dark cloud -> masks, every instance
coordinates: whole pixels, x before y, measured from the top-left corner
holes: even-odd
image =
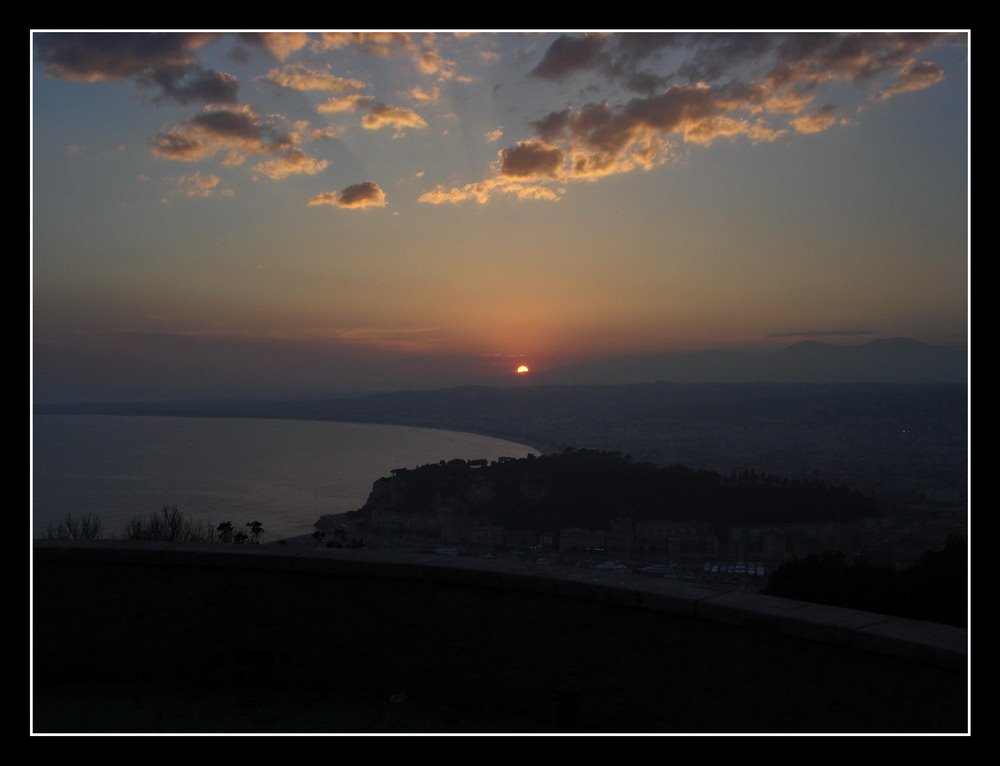
[[[627,88],[636,92],[650,93],[667,82],[669,78],[638,68],[644,59],[668,47],[676,41],[677,36],[669,33],[626,33],[617,35],[590,34],[581,36],[561,35],[548,47],[540,63],[530,72],[539,78],[561,81],[576,73],[589,70],[597,71],[610,79],[619,81]]]
[[[555,177],[561,167],[563,160],[562,151],[557,147],[534,141],[519,142],[514,146],[500,151],[500,172],[503,176],[518,178],[529,178],[542,176]]]
[[[257,116],[250,108],[237,110],[216,110],[201,113],[192,118],[189,124],[196,126],[213,135],[230,138],[236,138],[255,141],[260,139],[263,134],[263,127]]]
[[[237,45],[226,53],[226,57],[236,63],[244,64],[250,61],[251,55],[249,51],[241,45]]]
[[[716,82],[739,77],[748,64],[760,67],[764,82],[770,89],[809,89],[829,80],[846,80],[863,85],[888,72],[900,76],[901,91],[886,90],[889,94],[926,87],[938,81],[931,70],[908,78],[904,71],[918,65],[915,57],[930,47],[945,42],[962,42],[965,36],[936,33],[620,33],[609,35],[560,35],[546,50],[541,61],[532,72],[535,76],[558,81],[581,72],[592,72],[635,92],[649,95],[673,81],[681,83]],[[647,67],[667,51],[683,57],[680,65],[663,74]]]
[[[573,36],[562,34],[547,49],[541,61],[530,73],[537,77],[552,80],[561,80],[577,72],[592,68],[599,63],[606,39],[604,35]]]
[[[385,193],[375,182],[366,181],[348,187],[339,192],[327,192],[316,195],[309,201],[308,206],[315,206],[328,205],[348,209],[358,209],[370,207],[385,207],[387,203]]]
[[[750,61],[758,61],[767,55],[780,41],[779,36],[766,33],[743,33],[737,34],[715,33],[689,33],[676,36],[676,44],[689,49],[691,53],[679,69],[679,74],[690,82],[713,81],[729,74],[733,68]]]
[[[212,156],[221,151],[229,152],[222,164],[229,166],[242,164],[249,155],[259,154],[268,155],[287,151],[301,139],[297,133],[285,130],[277,124],[263,119],[248,105],[218,105],[209,107],[181,125],[156,133],[150,141],[153,154],[164,159],[187,161],[195,161]]]
[[[195,67],[179,77],[173,78],[162,70],[156,73],[152,80],[163,89],[163,93],[154,100],[168,99],[183,104],[193,101],[202,101],[208,103],[236,103],[239,84],[237,78],[233,75],[199,67]],[[143,78],[137,78],[139,82],[144,82]]]
[[[154,101],[170,100],[182,103],[201,101],[212,103],[232,103],[236,100],[238,81],[234,76],[201,67],[198,63],[195,53],[199,48],[217,38],[218,34],[198,33],[46,33],[35,36],[35,46],[38,56],[47,66],[45,71],[49,76],[90,83],[106,80],[131,79],[143,86],[161,88]]]
[[[915,56],[933,45],[949,41],[949,36],[935,33],[805,33],[781,35],[775,49],[775,65],[766,78],[771,87],[786,87],[792,85],[809,88],[831,80],[846,80],[861,84],[870,83],[876,76],[886,73],[898,73],[913,65]]]

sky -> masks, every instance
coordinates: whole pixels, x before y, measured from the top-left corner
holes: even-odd
[[[79,401],[298,396],[512,381],[519,363],[538,373],[587,360],[687,350],[775,348],[810,338],[839,344],[902,336],[938,345],[965,346],[968,333],[968,36],[964,33],[886,33],[288,32],[32,32],[32,295],[34,400]]]

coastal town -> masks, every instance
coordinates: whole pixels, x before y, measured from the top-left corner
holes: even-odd
[[[439,486],[428,502],[416,505],[405,498],[418,472],[402,468],[377,481],[365,506],[351,513],[324,516],[317,521],[316,541],[332,544],[335,532],[340,539],[363,540],[366,547],[404,549],[453,556],[532,558],[539,563],[622,569],[703,582],[761,584],[779,564],[828,551],[839,551],[852,558],[860,556],[874,564],[900,568],[913,564],[922,554],[952,536],[965,536],[966,506],[951,497],[934,497],[884,513],[843,520],[764,521],[723,524],[691,519],[652,519],[613,515],[603,524],[568,524],[541,529],[537,523],[504,524],[491,512],[497,502],[495,485],[483,477],[491,464],[484,460],[453,460],[440,468],[448,470],[447,490]],[[538,501],[544,499],[545,487],[522,481],[523,495]]]

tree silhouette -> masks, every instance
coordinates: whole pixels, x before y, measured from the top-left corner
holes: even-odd
[[[250,529],[249,537],[250,543],[259,544],[261,536],[264,530],[261,523],[258,521],[247,522],[245,526]]]
[[[234,529],[231,521],[226,521],[218,525],[217,530],[218,541],[221,543],[228,543],[232,542]]]

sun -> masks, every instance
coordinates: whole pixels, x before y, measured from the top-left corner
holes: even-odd
[[[524,375],[530,372],[529,367],[525,364],[521,364],[516,367],[515,373],[519,375]]]

